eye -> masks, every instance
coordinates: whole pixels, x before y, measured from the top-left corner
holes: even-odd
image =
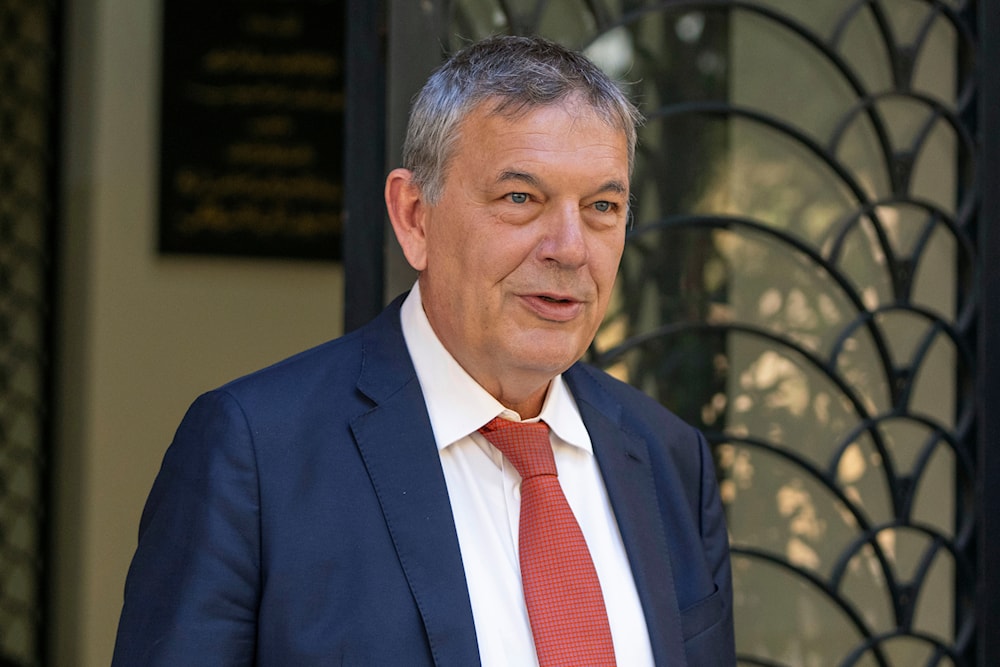
[[[615,208],[615,204],[611,202],[601,200],[603,201],[598,201],[593,204],[594,208],[599,212],[610,212]]]
[[[525,193],[512,193],[508,195],[511,202],[518,204],[522,204],[528,202],[528,195]]]

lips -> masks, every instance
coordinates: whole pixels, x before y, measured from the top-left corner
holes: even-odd
[[[532,312],[543,319],[558,322],[565,322],[576,318],[582,311],[585,303],[572,297],[554,294],[542,294],[534,294],[524,295],[520,298]]]

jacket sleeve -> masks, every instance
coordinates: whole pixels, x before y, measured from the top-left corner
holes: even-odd
[[[252,435],[244,414],[235,399],[223,391],[204,395],[191,406],[166,454],[141,517],[138,546],[127,577],[124,599],[112,667],[197,666],[248,666],[254,664],[257,611],[260,587],[260,536],[258,475]]]

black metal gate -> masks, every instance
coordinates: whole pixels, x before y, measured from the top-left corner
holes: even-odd
[[[592,360],[651,394],[705,431],[714,446],[729,518],[735,575],[737,642],[741,665],[1000,665],[997,641],[989,636],[999,590],[983,560],[998,551],[990,516],[998,507],[986,474],[998,467],[988,434],[998,430],[985,396],[997,397],[997,364],[987,366],[986,345],[998,342],[998,278],[997,139],[997,84],[984,72],[997,54],[995,24],[984,3],[958,0],[719,0],[643,2],[457,0],[433,3],[390,3],[390,48],[401,39],[392,30],[434,29],[446,51],[494,32],[538,33],[584,51],[629,87],[647,116],[633,185],[635,214],[611,311],[591,352]],[[394,59],[403,73],[388,93],[412,87],[427,71]]]

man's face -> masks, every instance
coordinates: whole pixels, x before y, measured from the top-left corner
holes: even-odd
[[[512,117],[492,113],[489,100],[474,110],[464,122],[445,175],[440,201],[425,208],[426,259],[420,277],[425,312],[437,336],[465,370],[498,399],[516,401],[516,394],[535,383],[543,396],[548,381],[580,358],[593,338],[607,308],[624,244],[628,198],[627,148],[625,135],[607,124],[585,105],[570,101]]]

